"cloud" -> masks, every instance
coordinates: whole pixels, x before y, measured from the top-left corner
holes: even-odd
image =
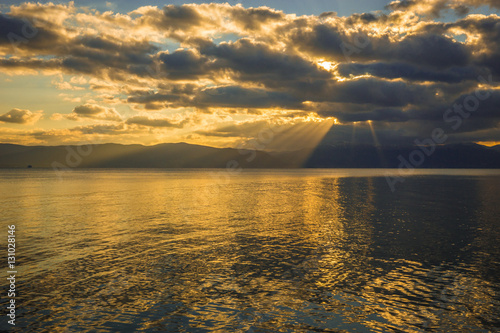
[[[33,124],[37,122],[43,115],[43,111],[30,112],[30,110],[14,108],[8,112],[0,116],[0,122],[8,123],[21,124]]]
[[[63,119],[63,118],[76,121],[86,119],[100,120],[109,121],[121,121],[122,119],[121,115],[113,108],[104,107],[96,104],[87,103],[83,105],[78,106],[73,109],[72,113],[68,114],[59,114],[57,113],[52,116],[52,119],[56,120]]]
[[[142,126],[153,127],[176,128],[183,128],[187,124],[191,122],[191,119],[187,118],[182,120],[176,120],[169,118],[155,118],[144,116],[136,116],[128,119],[126,121],[127,124],[133,124]]]
[[[258,136],[260,132],[266,129],[269,131],[270,125],[268,121],[264,120],[258,120],[260,121],[234,122],[213,129],[209,129],[199,130],[195,133],[205,136],[221,137],[240,138],[253,138]]]
[[[130,14],[142,15],[138,19],[138,24],[144,26],[151,26],[172,33],[178,31],[184,31],[194,29],[204,23],[204,18],[197,10],[196,6],[190,5],[179,6],[173,5],[167,5],[161,10],[155,7],[148,6],[139,8]]]
[[[171,54],[167,53],[163,53],[159,55],[159,59],[169,79],[175,80],[186,79],[198,79],[209,74],[210,69],[209,66],[209,58],[202,56],[194,50],[189,49],[187,50],[178,50]]]
[[[276,107],[293,108],[300,107],[300,100],[289,93],[269,91],[264,89],[250,89],[239,86],[222,86],[224,87],[207,88],[197,94],[192,101],[193,105],[203,108],[216,107],[231,107],[254,108],[271,108]]]
[[[123,134],[129,132],[126,124],[121,123],[119,124],[101,124],[82,126],[73,127],[70,131],[88,135],[90,134],[113,135],[118,135]]]
[[[386,35],[378,36],[370,35],[362,30],[355,33],[347,33],[343,26],[321,23],[313,25],[310,29],[293,29],[289,37],[299,49],[312,55],[316,55],[340,62],[347,60],[360,61],[364,62],[378,60],[406,62],[435,68],[467,65],[470,57],[470,51],[462,44],[444,35],[423,32],[409,35],[398,38],[390,38]]]
[[[497,0],[399,0],[397,1],[393,1],[386,6],[387,9],[394,10],[414,12],[415,13],[428,16],[433,18],[437,18],[441,16],[443,12],[452,10],[456,15],[461,16],[467,15],[470,11],[470,7],[488,6],[491,8],[500,8],[500,2]]]
[[[260,30],[264,26],[270,23],[283,21],[285,18],[285,14],[281,11],[274,10],[268,7],[250,8],[246,9],[241,6],[235,6],[231,8],[231,17],[233,21],[245,31],[251,31]]]
[[[500,56],[500,45],[498,41],[500,38],[500,17],[496,15],[482,16],[484,15],[472,15],[455,22],[441,26],[443,29],[448,32],[456,29],[467,34],[471,40],[471,47],[474,52],[473,62],[479,67],[485,68],[489,70],[496,76],[496,81],[500,76],[500,63],[498,59]]]
[[[36,27],[31,21],[26,18],[21,18],[9,16],[0,13],[0,50],[3,49],[11,51],[15,51],[20,48],[35,50],[43,52],[47,45],[52,44],[58,44],[63,42],[63,37],[62,35],[43,27]]]
[[[452,5],[451,5],[449,0],[422,0],[418,1],[414,0],[404,0],[400,1],[394,1],[390,3],[386,6],[387,9],[394,10],[412,11],[417,13],[426,15],[434,17],[439,17],[442,11],[445,10],[450,9]]]
[[[316,79],[320,78],[325,79],[332,78],[331,74],[310,61],[294,54],[288,54],[272,48],[271,46],[264,43],[255,42],[249,39],[243,38],[235,42],[229,43],[223,42],[218,45],[213,44],[202,48],[200,53],[211,57],[215,60],[212,67],[218,70],[230,70],[236,72],[239,80],[261,82],[265,84],[270,81],[275,83],[273,85],[280,84],[284,81],[297,80],[305,78],[312,79]]]
[[[268,7],[246,8],[238,4],[233,6],[229,4],[207,3],[203,4],[168,5],[159,10],[157,7],[148,6],[142,7],[130,13],[133,16],[137,16],[136,21],[137,26],[154,30],[160,30],[164,35],[182,42],[189,40],[194,36],[205,38],[222,33],[234,33],[240,35],[249,31],[261,33],[263,29],[269,25],[282,23],[287,17],[282,11],[275,10]]]
[[[467,80],[476,80],[480,74],[476,68],[471,66],[465,66],[461,67],[457,66],[447,68],[431,69],[416,65],[400,62],[372,62],[370,63],[345,63],[339,64],[338,69],[339,74],[345,77],[354,76],[369,75],[382,78],[393,79],[401,78],[411,81],[424,81],[435,82],[458,83]]]

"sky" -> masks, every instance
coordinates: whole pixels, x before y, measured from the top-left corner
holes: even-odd
[[[4,1],[0,8],[0,142],[28,145],[53,145],[103,143],[141,144],[148,145],[171,142],[184,142],[219,147],[246,147],[251,144],[263,149],[288,150],[314,146],[318,144],[357,143],[381,145],[407,145],[432,140],[437,129],[446,133],[446,143],[476,143],[491,145],[500,143],[500,0],[407,0],[397,1],[365,0],[263,1],[257,0],[218,2],[150,1],[73,1],[36,2]]]

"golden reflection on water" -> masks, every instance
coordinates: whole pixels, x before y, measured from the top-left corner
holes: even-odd
[[[408,179],[397,193],[391,193],[383,177],[340,176],[332,171],[246,171],[223,179],[212,171],[75,171],[72,178],[58,183],[48,171],[28,176],[1,174],[0,204],[8,208],[1,220],[5,225],[15,220],[19,233],[19,253],[20,327],[33,331],[160,331],[278,332],[332,330],[385,332],[390,331],[486,331],[498,328],[499,282],[498,203],[499,178],[417,177]]]

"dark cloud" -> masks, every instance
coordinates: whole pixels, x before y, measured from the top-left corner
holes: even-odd
[[[455,12],[456,15],[461,16],[465,16],[470,12],[470,8],[464,5],[458,5],[453,8]]]
[[[291,26],[286,28],[291,28],[290,37],[291,41],[299,48],[305,51],[321,56],[333,58],[341,60],[345,60],[345,54],[343,50],[342,45],[346,43],[354,43],[352,39],[343,31],[337,26],[325,24],[316,24],[312,27],[305,26],[301,27],[300,24],[302,22],[297,22],[298,27]]]
[[[406,63],[396,62],[398,63],[376,62],[374,63],[345,63],[339,64],[338,69],[339,74],[346,77],[352,75],[356,76],[368,74],[374,76],[391,79],[401,78],[413,81],[427,81],[438,82],[457,83],[466,80],[476,80],[479,75],[477,68],[471,67],[453,67],[441,69],[431,69]]]
[[[423,85],[410,84],[403,81],[390,81],[373,78],[360,78],[360,79],[331,83],[323,91],[315,93],[315,96],[306,96],[310,100],[320,102],[336,102],[362,104],[370,104],[376,107],[381,106],[389,107],[402,106],[421,103],[423,101],[431,102],[434,96],[433,92]]]
[[[430,109],[421,107],[408,110],[404,112],[400,111],[406,115],[405,126],[400,128],[392,133],[393,137],[404,132],[406,137],[424,138],[430,135],[435,128],[442,128],[448,135],[453,135],[455,140],[460,141],[459,138],[464,137],[473,138],[478,135],[473,141],[484,140],[481,133],[500,128],[500,113],[498,107],[500,100],[500,92],[494,91],[478,90],[478,96],[489,96],[483,100],[477,98],[475,91],[460,96],[448,104],[443,104]],[[380,122],[380,127],[384,124],[392,124],[392,129],[395,121]],[[370,117],[368,120],[378,120],[372,115],[366,115]],[[354,119],[352,114],[349,114],[350,119]]]
[[[128,97],[127,102],[131,103],[140,104],[144,104],[144,109],[149,110],[159,110],[164,109],[170,107],[174,107],[178,105],[188,105],[187,97],[181,92],[177,92],[172,89],[173,94],[171,93],[150,93],[144,92]]]
[[[0,122],[19,124],[29,124],[34,123],[39,120],[42,116],[42,112],[32,112],[29,110],[15,108],[4,114],[0,115]]]
[[[486,6],[486,5],[492,8],[495,8],[500,9],[500,2],[497,0],[465,0],[464,3],[464,4],[474,6]]]
[[[121,60],[135,64],[151,64],[151,58],[149,54],[157,52],[160,48],[144,40],[137,41],[135,40],[129,40],[125,43],[121,40],[108,36],[104,38],[100,36],[84,36],[80,38],[76,38],[73,40],[74,46],[72,50],[75,56],[79,56],[88,57],[88,55],[98,55],[104,53],[108,54],[111,53],[120,57],[117,58],[113,58],[112,61]],[[92,50],[98,51],[92,54]],[[102,60],[100,57],[95,60]]]
[[[44,53],[49,45],[55,46],[63,43],[64,39],[61,35],[42,27],[37,26],[31,21],[26,18],[22,18],[14,17],[0,13],[0,46],[8,47],[12,51],[16,51],[17,48],[27,49]]]
[[[388,50],[387,57],[391,58],[390,52],[394,52],[393,59],[406,61],[417,64],[427,65],[440,68],[444,67],[459,66],[463,66],[467,65],[470,59],[470,51],[462,44],[446,36],[431,34],[423,34],[421,35],[411,35],[403,39],[400,43],[393,45],[391,50]]]
[[[210,131],[208,130],[196,131],[196,133],[205,136],[219,137],[228,138],[236,138],[241,137],[241,129],[236,132],[225,128],[219,128],[221,129],[217,129]]]
[[[410,11],[415,9],[417,7],[424,7],[422,8],[418,8],[420,13],[436,18],[440,16],[442,11],[450,8],[449,0],[436,0],[428,2],[413,0],[403,0],[401,1],[394,1],[390,3],[386,6],[387,9],[394,10]]]
[[[298,47],[309,53],[320,55],[326,58],[344,62],[347,60],[364,61],[382,60],[389,61],[401,61],[425,66],[438,67],[463,66],[468,64],[470,57],[470,51],[462,44],[442,35],[427,33],[409,35],[397,41],[392,41],[385,35],[374,37],[363,31],[349,34],[338,26],[325,24],[317,24],[311,29],[298,29],[291,32],[291,38]]]
[[[168,78],[173,80],[190,79],[197,79],[209,74],[210,70],[207,57],[202,56],[193,50],[179,50],[171,54],[167,53],[160,54],[159,58]]]
[[[43,59],[30,59],[8,58],[8,59],[4,58],[0,60],[0,68],[13,69],[21,69],[40,70],[51,69],[53,70],[60,69],[63,62],[59,59],[53,59],[47,60]]]
[[[213,67],[219,69],[225,69],[237,72],[239,74],[238,78],[242,80],[250,80],[264,83],[269,80],[277,82],[307,78],[307,80],[321,78],[332,78],[331,74],[326,71],[322,70],[316,65],[298,56],[277,50],[273,50],[270,46],[263,43],[258,43],[244,38],[232,43],[222,43],[218,45],[213,44],[209,47],[206,47],[201,50],[202,54],[215,58]]]
[[[189,25],[199,25],[202,21],[202,17],[197,11],[195,7],[185,6],[168,5],[163,8],[163,25],[167,27],[175,27],[180,29],[185,28]]]
[[[146,10],[139,11],[141,15],[137,20],[137,24],[144,26],[152,26],[167,32],[184,31],[194,29],[201,25],[203,22],[203,16],[199,14],[195,7],[191,5],[175,6],[177,5],[167,5],[162,10],[158,10],[152,7]]]
[[[262,25],[274,21],[279,21],[284,19],[285,15],[283,12],[274,10],[267,7],[251,8],[246,9],[242,7],[238,6],[231,11],[231,15],[234,22],[242,27],[243,30],[256,30],[260,29]]]
[[[127,119],[126,124],[132,124],[151,127],[179,128],[182,128],[191,121],[187,118],[181,121],[174,121],[170,119],[164,118],[152,118],[144,116],[137,116]]]
[[[63,66],[69,70],[86,73],[87,74],[107,72],[111,70],[129,72],[133,72],[140,75],[146,75],[145,67],[153,63],[153,59],[151,54],[158,50],[158,48],[145,41],[120,41],[112,39],[105,39],[101,37],[85,36],[71,41],[59,52],[67,55],[63,61]],[[142,71],[137,69],[142,67]]]
[[[462,43],[463,47],[468,49],[469,55],[469,63],[479,69],[484,73],[493,73],[496,82],[500,79],[500,66],[497,60],[500,56],[500,45],[497,40],[500,40],[500,18],[496,15],[482,16],[484,15],[472,15],[454,22],[442,23],[434,22],[423,24],[418,28],[420,32],[438,35],[453,34],[453,35],[462,33],[468,36],[466,43]]]
[[[447,25],[443,25],[446,30],[449,30],[455,28],[460,28],[472,34],[476,34],[480,39],[477,44],[473,46],[474,50],[474,60],[476,64],[487,68],[495,75],[497,79],[500,77],[500,63],[498,60],[500,57],[500,17],[496,15],[491,15],[486,17],[469,17]]]
[[[231,107],[254,108],[272,108],[276,107],[291,108],[299,108],[302,102],[290,94],[286,93],[265,90],[263,89],[250,89],[237,86],[224,86],[226,87],[208,88],[203,90],[197,94],[193,100],[193,104],[199,107],[203,107],[207,108],[212,107]]]
[[[119,113],[113,108],[109,108],[94,104],[87,103],[83,105],[78,106],[73,109],[72,113],[64,115],[56,114],[52,117],[55,119],[65,118],[71,120],[92,119],[96,120],[115,121],[121,121],[121,117]]]
[[[177,101],[181,98],[177,95],[172,94],[150,93],[143,93],[143,94],[131,97],[128,98],[127,101],[133,103],[141,103],[162,102],[172,102]]]
[[[489,123],[490,125],[500,121],[500,91],[496,90],[477,90],[477,91],[462,95],[454,101],[452,105],[462,105],[465,112],[471,115],[466,119],[477,120],[482,119]],[[484,96],[484,100],[479,99],[475,96]],[[474,105],[478,105],[476,111],[467,111],[470,110],[474,110]],[[469,121],[468,120],[464,120],[464,124]]]
[[[376,22],[380,20],[380,16],[370,13],[364,13],[360,14],[354,13],[348,18],[347,23],[348,24],[359,23],[367,23]]]
[[[447,0],[429,0],[425,1],[419,0],[399,0],[397,1],[393,1],[386,6],[386,9],[397,11],[406,11],[413,12],[434,18],[439,18],[444,12],[453,11],[456,15],[461,16],[467,15],[470,11],[470,7],[488,6],[491,8],[500,8],[500,2],[497,0],[457,0],[453,1]]]
[[[205,136],[222,137],[247,138],[251,138],[258,137],[259,133],[262,133],[262,130],[269,129],[270,127],[269,123],[265,121],[255,121],[251,122],[247,122],[235,124],[225,125],[214,129],[208,130],[200,130],[195,133]]]
[[[70,129],[71,132],[78,132],[84,134],[89,134],[112,135],[118,135],[130,132],[124,123],[120,123],[118,124],[98,124],[94,125],[78,126]]]
[[[413,0],[405,0],[401,1],[393,1],[386,6],[387,9],[396,10],[406,10],[416,5],[417,3],[417,1]]]
[[[353,122],[366,121],[399,122],[405,122],[409,120],[410,116],[405,112],[399,109],[393,109],[388,108],[384,109],[373,109],[367,112],[352,113],[342,112],[331,112],[330,116],[334,116],[342,122]]]
[[[90,116],[106,112],[104,108],[100,106],[91,104],[86,104],[84,105],[78,106],[74,108],[73,112],[79,115],[84,116]]]
[[[74,28],[59,25],[38,17],[18,17],[0,14],[0,49],[3,48],[7,54],[16,54],[30,58],[33,54],[50,57],[43,60],[25,59],[3,59],[3,66],[35,68],[44,68],[60,66],[67,72],[75,72],[87,74],[97,74],[114,70],[131,72],[138,66],[146,66],[152,64],[152,54],[157,52],[158,48],[146,40],[124,39],[118,39],[110,35],[104,34],[100,36],[95,35],[75,34]],[[27,11],[32,14],[40,15],[31,9]],[[43,12],[43,5],[35,5]],[[73,36],[68,37],[68,31]]]

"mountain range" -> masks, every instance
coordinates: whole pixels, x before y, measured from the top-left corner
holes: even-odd
[[[433,147],[396,147],[378,147],[367,145],[338,144],[334,145],[320,145],[314,149],[305,149],[294,151],[263,151],[241,150],[230,148],[219,148],[183,143],[168,143],[151,146],[112,144],[100,144],[85,146],[26,146],[10,144],[0,144],[0,168],[56,168],[72,167],[85,168],[227,168],[296,168],[300,167],[311,168],[395,168],[408,165],[423,168],[500,168],[500,146],[488,147],[475,144],[452,144]]]

